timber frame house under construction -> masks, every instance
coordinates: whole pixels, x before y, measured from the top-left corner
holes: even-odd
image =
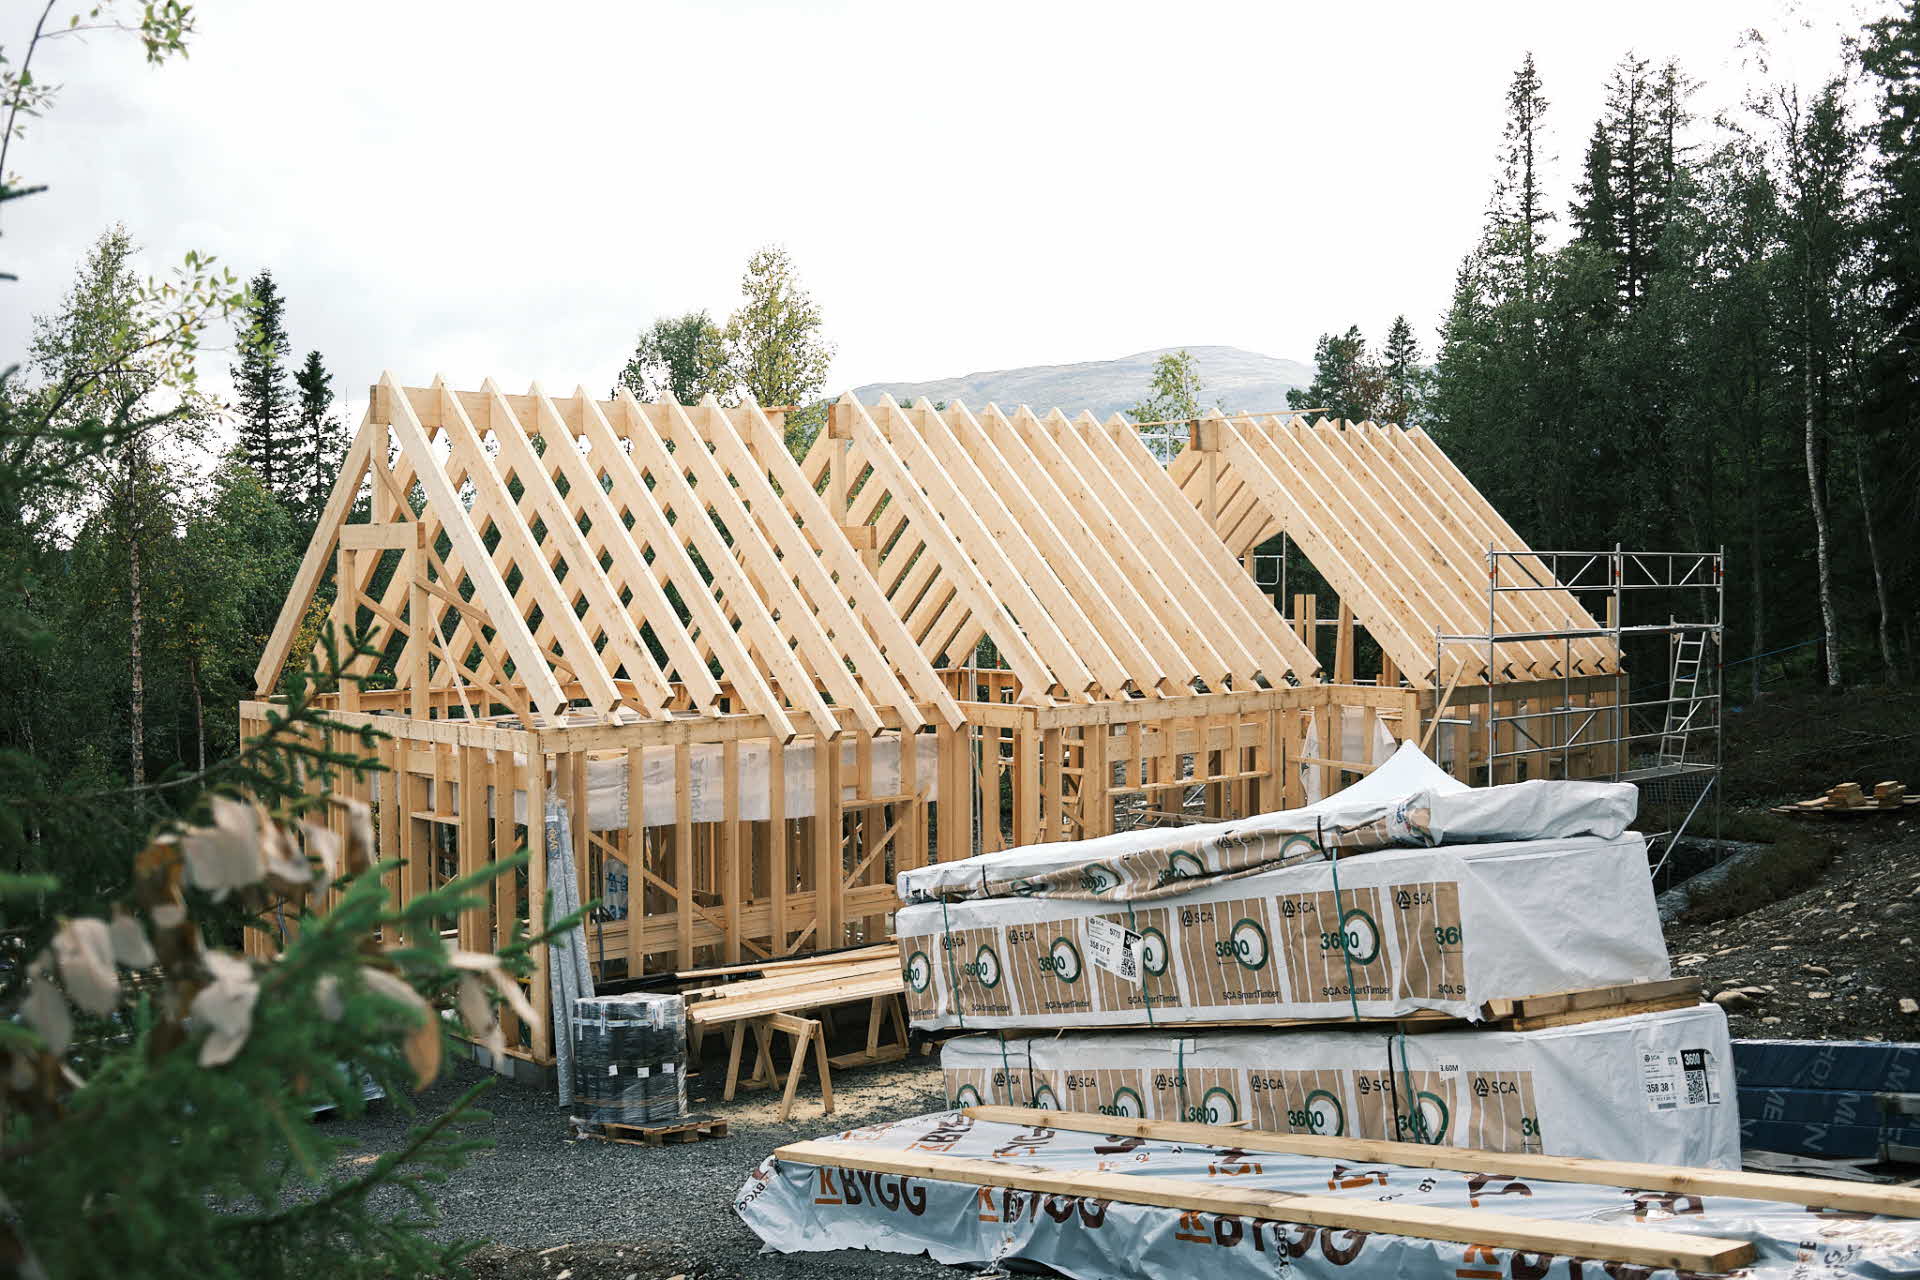
[[[552,800],[565,813],[582,900],[602,899],[586,938],[602,977],[819,951],[886,936],[897,871],[1014,845],[1102,836],[1122,825],[1245,815],[1301,803],[1372,769],[1398,739],[1420,739],[1459,775],[1485,777],[1462,688],[1523,704],[1544,682],[1603,708],[1619,687],[1617,652],[1602,639],[1515,645],[1492,663],[1435,641],[1486,615],[1486,549],[1522,544],[1421,432],[1252,417],[1203,419],[1171,468],[1160,463],[1125,419],[839,401],[803,460],[787,452],[782,414],[753,406],[644,404],[632,398],[401,386],[388,374],[376,386],[241,713],[243,737],[257,733],[331,577],[333,626],[365,632],[377,653],[322,702],[341,725],[378,727],[384,774],[332,783],[372,804],[382,856],[404,859],[400,891],[410,897],[527,845]],[[1329,666],[1310,604],[1285,618],[1243,561],[1278,530],[1294,539],[1341,597]],[[493,883],[488,904],[444,923],[465,947],[489,950],[542,923],[548,888],[544,858]],[[1616,771],[1615,747],[1600,730],[1500,762],[1494,779]],[[1563,592],[1503,600],[1514,627],[1595,626]],[[532,981],[538,1023],[508,1029],[512,1054],[552,1062],[547,980]],[[1353,670],[1359,631],[1378,642],[1379,670]]]

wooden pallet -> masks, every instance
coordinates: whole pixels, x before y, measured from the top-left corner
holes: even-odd
[[[1858,818],[1895,813],[1910,813],[1920,806],[1920,796],[1905,796],[1896,802],[1888,804],[1869,801],[1863,804],[1850,805],[1834,804],[1826,795],[1806,801],[1774,807],[1770,812],[1791,817]]]
[[[1895,779],[1876,784],[1871,795],[1867,794],[1861,784],[1850,782],[1837,784],[1821,796],[1805,801],[1774,807],[1772,812],[1786,816],[1860,817],[1893,812],[1903,812],[1920,806],[1920,796],[1907,796],[1904,784]]]
[[[704,1115],[669,1125],[645,1126],[590,1122],[574,1117],[570,1118],[576,1137],[624,1144],[657,1147],[667,1144],[686,1143],[728,1137],[728,1121]]]

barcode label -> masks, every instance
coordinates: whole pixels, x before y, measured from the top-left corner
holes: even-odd
[[[1643,1092],[1649,1110],[1658,1112],[1718,1105],[1722,1092],[1716,1087],[1713,1054],[1705,1049],[1688,1049],[1679,1051],[1643,1051],[1641,1055]]]
[[[1142,935],[1113,922],[1097,917],[1090,917],[1084,923],[1089,960],[1096,966],[1129,983],[1138,984],[1142,981],[1139,953]]]
[[[1704,1049],[1681,1050],[1680,1056],[1684,1083],[1683,1105],[1689,1108],[1716,1105],[1720,1099],[1714,1084],[1713,1061],[1712,1054]]]
[[[1679,1082],[1679,1054],[1662,1051],[1643,1051],[1641,1055],[1643,1091],[1649,1110],[1658,1112],[1677,1109],[1680,1095]]]

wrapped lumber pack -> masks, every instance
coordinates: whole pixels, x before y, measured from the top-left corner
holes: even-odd
[[[1389,1027],[1365,1029],[1073,1032],[1034,1035],[984,1034],[951,1039],[941,1048],[945,1093],[954,1106],[1001,1104],[1149,1119],[1248,1125],[1255,1130],[1430,1143],[1489,1150],[1737,1169],[1741,1144],[1726,1018],[1719,1006],[1703,1005],[1529,1031],[1462,1029],[1403,1034]]]
[[[1638,804],[1635,787],[1606,783],[1532,782],[1474,790],[1444,776],[1410,744],[1363,782],[1311,807],[1231,822],[1133,832],[1091,840],[1016,849],[902,873],[896,922],[910,1019],[923,1028],[1053,1028],[1398,1017],[1426,1010],[1474,1020],[1487,1000],[1667,977],[1669,968],[1640,835],[1626,830]]]
[[[736,1213],[772,1250],[788,1252],[870,1249],[1017,1272],[1045,1268],[1073,1278],[1107,1277],[1330,1280],[1340,1276],[1384,1276],[1404,1280],[1573,1280],[1602,1276],[1663,1280],[1732,1273],[1750,1280],[1875,1280],[1920,1272],[1920,1197],[1914,1189],[1640,1164],[1586,1166],[1555,1157],[1402,1146],[1393,1154],[1355,1139],[1350,1150],[1288,1150],[1284,1144],[1329,1141],[1222,1132],[1219,1142],[1142,1127],[1116,1134],[1098,1127],[1106,1118],[1061,1116],[1058,1127],[1020,1118],[947,1112],[866,1127],[780,1148],[749,1177],[735,1198]]]
[[[914,903],[895,913],[910,1018],[920,1028],[1162,1027],[1192,1022],[1394,1018],[1426,1010],[1474,1020],[1487,1000],[1668,977],[1670,971],[1640,835],[1630,833],[1424,849],[1395,849],[1232,876],[1194,879],[1184,894],[1134,901],[1035,896]]]

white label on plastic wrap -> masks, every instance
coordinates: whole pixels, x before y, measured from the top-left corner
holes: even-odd
[[[1680,1053],[1676,1052],[1647,1050],[1641,1052],[1643,1088],[1648,1109],[1655,1112],[1675,1110],[1679,1107],[1682,1096]]]
[[[1089,961],[1096,966],[1113,974],[1122,980],[1136,985],[1142,982],[1139,947],[1142,941],[1142,935],[1103,918],[1091,917],[1084,921]]]
[[[1721,1099],[1715,1087],[1712,1052],[1703,1048],[1682,1050],[1679,1055],[1683,1078],[1683,1086],[1680,1099],[1680,1106],[1690,1108],[1717,1105]]]
[[[617,1064],[610,1064],[608,1068],[608,1076],[617,1076],[618,1072]]]

